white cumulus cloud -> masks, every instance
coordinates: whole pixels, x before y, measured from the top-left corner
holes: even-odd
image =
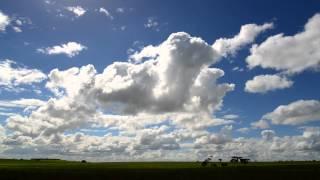
[[[271,130],[263,130],[262,132],[261,130],[261,135],[264,140],[268,140],[268,141],[272,140],[275,136],[275,131]]]
[[[293,125],[295,125],[304,124],[310,122],[316,121],[320,121],[320,101],[316,100],[299,100],[286,105],[281,105],[271,112],[264,115],[262,119],[269,120],[274,124]]]
[[[2,12],[1,10],[0,13],[0,32],[3,31],[5,31],[7,26],[10,24],[10,17]]]
[[[38,83],[42,81],[47,77],[44,73],[37,69],[30,69],[26,67],[22,67],[15,62],[7,59],[5,60],[0,61],[0,87],[3,87],[11,89],[20,85],[29,85],[33,83]]]
[[[3,154],[13,154],[18,152],[28,152],[29,157],[33,154],[57,154],[69,158],[90,154],[92,159],[102,156],[109,160],[129,160],[158,159],[194,159],[205,156],[207,152],[225,150],[234,154],[237,141],[232,138],[232,122],[238,116],[231,114],[222,118],[215,117],[215,112],[221,109],[225,95],[234,89],[234,84],[218,81],[224,75],[224,71],[214,67],[223,55],[201,38],[192,36],[184,32],[180,32],[172,34],[160,44],[147,46],[133,55],[127,62],[115,62],[105,68],[100,74],[93,65],[89,65],[62,70],[54,69],[49,73],[46,87],[55,94],[45,102],[25,115],[18,114],[10,116],[3,125],[7,130],[2,141],[6,149]],[[39,50],[44,53],[51,54],[69,54],[60,46]],[[76,131],[82,129],[94,130],[103,129],[106,134],[100,136],[87,134],[89,131]],[[207,128],[224,125],[219,132],[213,133]],[[248,145],[243,149],[245,153],[251,141],[243,141],[242,145]]]
[[[64,54],[71,58],[77,55],[82,51],[87,49],[87,47],[79,43],[75,42],[69,42],[67,43],[50,47],[44,48],[38,48],[37,51],[44,54],[53,55]]]
[[[251,49],[251,55],[247,57],[246,61],[251,69],[252,68],[259,66],[263,68],[270,68],[291,73],[298,73],[308,69],[314,69],[319,67],[320,61],[320,14],[317,14],[310,18],[304,27],[304,30],[292,36],[286,36],[283,34],[278,34],[270,37],[259,45],[254,45]]]
[[[258,121],[256,121],[251,123],[251,126],[256,129],[266,129],[270,127],[268,121],[262,119]]]
[[[252,80],[248,80],[245,85],[245,91],[252,93],[265,93],[269,91],[273,91],[279,89],[283,89],[291,87],[293,85],[293,81],[290,80],[285,77],[282,77],[278,75],[257,75],[259,76],[255,76]]]
[[[241,26],[241,30],[240,30],[239,34],[238,34],[232,38],[221,38],[215,41],[213,45],[212,44],[213,48],[223,56],[227,56],[229,54],[234,55],[240,48],[253,42],[254,42],[255,38],[261,33],[269,29],[273,28],[273,24],[271,23],[266,23],[262,25],[250,24],[248,24]]]
[[[189,132],[182,138],[192,137],[189,133],[196,131],[205,132],[208,127],[232,123],[232,120],[217,119],[211,115],[222,106],[223,98],[227,92],[234,90],[234,84],[222,83],[218,84],[217,80],[225,74],[222,70],[210,67],[217,62],[220,57],[209,44],[200,38],[191,36],[183,32],[171,34],[166,40],[156,47],[157,56],[143,62],[135,64],[128,62],[116,62],[106,67],[102,73],[98,74],[93,65],[89,65],[78,68],[71,68],[63,71],[55,69],[50,72],[46,86],[57,95],[26,116],[17,115],[9,117],[6,124],[7,128],[20,133],[24,137],[28,137],[34,140],[41,138],[48,139],[52,137],[55,142],[60,134],[68,130],[79,128],[106,127],[118,129],[124,135],[116,138],[123,138],[130,139],[134,134],[138,139],[133,147],[138,154],[140,149],[176,149],[180,147],[178,144],[180,133],[176,134],[156,136],[151,140],[138,138],[137,129],[149,129],[145,126],[166,122],[180,130]],[[229,140],[229,137],[215,135],[210,137],[214,141],[221,143]]]
[[[65,8],[67,9],[67,10],[73,13],[78,17],[83,16],[86,12],[86,10],[80,6],[70,6]]]

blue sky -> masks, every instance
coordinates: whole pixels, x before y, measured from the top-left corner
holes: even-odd
[[[297,159],[311,159],[318,158],[320,146],[320,86],[319,82],[320,46],[320,5],[318,1],[258,1],[192,1],[145,1],[105,0],[79,1],[30,0],[26,1],[0,1],[0,133],[0,156],[31,157],[35,154],[52,157],[75,158],[81,156],[98,161],[99,152],[105,153],[104,160],[191,160],[204,158],[208,155],[227,158],[234,155],[246,156],[258,160],[270,160],[287,159],[294,154]]]

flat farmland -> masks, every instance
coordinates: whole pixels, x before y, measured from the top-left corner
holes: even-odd
[[[200,163],[192,162],[113,162],[97,163],[89,162],[85,163],[59,160],[0,160],[0,180],[13,179],[19,179],[23,180],[40,179],[60,180],[65,179],[89,180],[100,179],[130,179],[134,180],[139,179],[210,179],[283,179],[301,179],[305,180],[310,179],[320,179],[320,162],[297,162],[293,161],[287,162],[258,162],[250,163],[245,165],[228,163],[227,166],[220,166],[220,163],[214,162],[205,167],[201,167]]]

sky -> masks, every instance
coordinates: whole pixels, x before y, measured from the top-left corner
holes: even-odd
[[[92,161],[196,161],[211,156],[215,159],[229,160],[231,156],[240,156],[259,161],[290,160],[320,160],[320,4],[318,0],[277,1],[229,0],[202,1],[190,0],[181,1],[157,0],[30,0],[26,1],[8,0],[0,2],[0,158],[59,158],[71,160],[86,159]]]

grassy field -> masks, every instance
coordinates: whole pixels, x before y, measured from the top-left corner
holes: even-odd
[[[158,179],[173,179],[177,180],[194,179],[260,179],[266,179],[270,180],[279,179],[301,179],[305,180],[310,179],[320,179],[320,162],[287,162],[251,163],[244,165],[235,165],[228,162],[228,166],[224,167],[219,166],[219,163],[213,163],[216,165],[203,167],[198,163],[192,162],[146,162],[114,163],[85,163],[57,160],[43,160],[39,161],[35,160],[0,160],[0,180],[15,179],[27,180],[44,179],[65,180],[76,179],[78,180],[83,179],[87,180],[102,179],[114,179],[118,180],[123,179],[128,179],[132,180],[139,179],[145,179],[149,180]]]

